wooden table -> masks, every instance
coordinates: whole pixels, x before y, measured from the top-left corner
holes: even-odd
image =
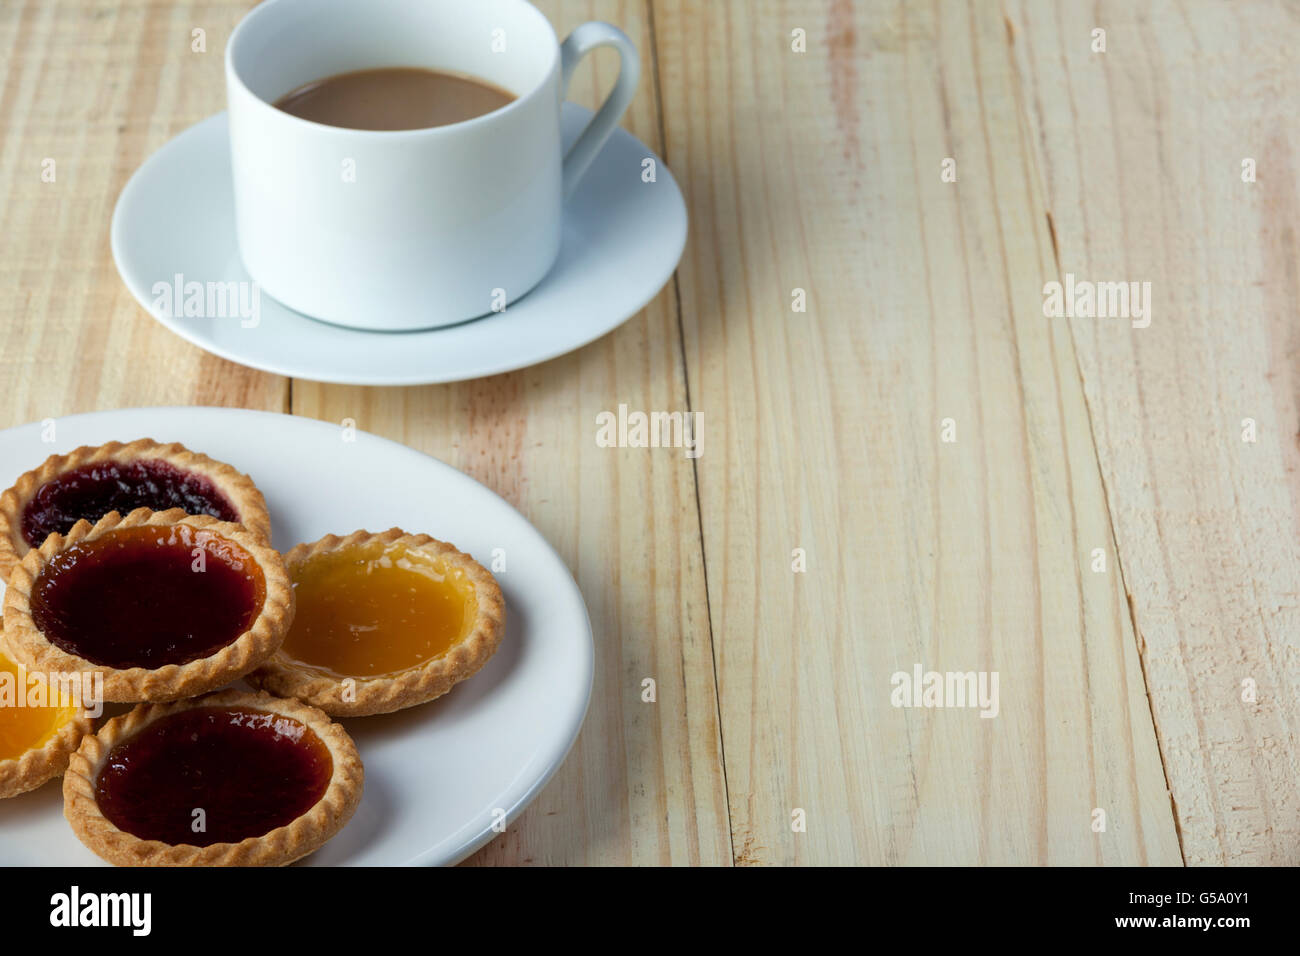
[[[222,51],[248,0],[8,0],[0,9],[0,427],[101,408],[182,403],[268,409],[359,426],[442,458],[506,496],[560,549],[586,595],[596,635],[597,677],[586,728],[563,769],[516,825],[473,858],[476,863],[703,864],[857,863],[1190,864],[1300,863],[1300,421],[1300,157],[1297,11],[1285,2],[898,2],[555,0],[541,4],[561,33],[593,17],[619,24],[638,44],[647,67],[626,127],[666,158],[689,202],[692,235],[675,281],[625,326],[579,352],[531,369],[458,385],[393,389],[326,386],[263,374],[198,351],[147,317],[117,279],[108,248],[109,215],[129,174],[167,139],[223,107]],[[618,408],[703,412],[699,459],[673,449],[597,448],[595,416]],[[999,673],[1000,712],[893,707],[891,674],[924,670]],[[1150,320],[1045,316],[1044,285],[1083,280],[1151,283]],[[613,81],[616,57],[604,50],[579,73],[573,98],[592,106]],[[41,181],[44,159],[56,159],[56,182]],[[656,702],[642,701],[643,679],[656,681]]]

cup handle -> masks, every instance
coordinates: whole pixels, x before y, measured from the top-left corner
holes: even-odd
[[[567,199],[618,124],[634,95],[640,73],[639,55],[631,40],[619,29],[607,23],[592,21],[577,26],[561,44],[561,99],[565,98],[575,69],[582,57],[598,47],[608,46],[617,49],[621,60],[619,76],[613,89],[587,126],[570,147],[563,160],[562,175],[563,196]]]

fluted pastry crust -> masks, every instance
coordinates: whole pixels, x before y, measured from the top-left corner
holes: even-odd
[[[36,672],[77,672],[96,671],[103,674],[103,699],[113,702],[170,701],[215,689],[254,670],[280,647],[293,620],[294,595],[282,556],[245,527],[206,516],[189,515],[178,508],[159,513],[140,507],[123,518],[112,511],[93,526],[83,519],[65,536],[52,533],[41,547],[29,552],[11,574],[4,598],[4,630],[0,637],[0,646],[11,659]],[[248,553],[261,569],[265,586],[264,603],[249,629],[211,655],[185,664],[168,664],[158,668],[119,669],[98,664],[65,651],[48,640],[33,621],[30,602],[32,589],[45,566],[58,554],[72,545],[92,541],[119,529],[144,526],[169,527],[180,525],[230,541]]]
[[[93,732],[94,722],[85,708],[73,712],[42,746],[30,749],[15,758],[0,760],[0,800],[27,792],[64,773],[68,765],[70,755],[76,750],[85,735]]]
[[[0,494],[0,580],[6,580],[25,555],[32,549],[23,536],[22,520],[25,509],[43,486],[60,475],[90,465],[111,461],[124,464],[139,461],[162,461],[180,470],[206,477],[227,498],[239,516],[239,523],[266,542],[271,541],[271,526],[263,495],[249,477],[232,466],[191,450],[178,443],[163,444],[147,438],[126,443],[111,442],[98,446],[82,446],[66,454],[49,456],[43,464],[19,477],[14,485]]]
[[[361,799],[365,772],[353,741],[345,730],[318,709],[294,700],[237,690],[227,690],[169,704],[142,704],[130,712],[107,722],[98,733],[84,738],[79,749],[71,757],[63,784],[65,815],[79,839],[101,858],[120,866],[282,866],[309,855],[338,833],[352,816]],[[113,748],[163,717],[197,707],[249,708],[291,717],[310,728],[329,750],[333,764],[331,780],[320,800],[294,821],[260,836],[246,838],[238,843],[218,843],[203,847],[141,839],[118,828],[102,814],[96,798],[97,778]]]
[[[336,716],[352,717],[389,713],[433,700],[482,668],[500,644],[505,628],[505,606],[500,588],[491,574],[470,556],[450,544],[423,534],[410,534],[396,528],[380,533],[357,531],[343,538],[330,534],[313,543],[296,545],[285,557],[291,579],[296,569],[320,554],[358,549],[375,544],[434,557],[445,565],[462,570],[474,588],[476,603],[475,620],[465,635],[444,653],[408,670],[378,677],[355,677],[351,695],[345,695],[342,680],[295,661],[282,649],[246,678],[252,684],[279,695],[295,697]]]

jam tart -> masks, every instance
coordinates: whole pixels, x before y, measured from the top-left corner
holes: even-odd
[[[13,570],[4,598],[3,650],[17,663],[38,672],[101,672],[104,700],[118,702],[169,701],[213,690],[253,670],[280,647],[294,616],[294,595],[282,556],[244,526],[176,509],[160,512],[139,508],[123,518],[113,511],[93,525],[80,520],[67,535],[52,534]]]
[[[129,443],[113,442],[98,446],[83,446],[67,454],[50,456],[42,465],[22,475],[13,486],[0,494],[0,580],[5,580],[20,560],[53,533],[67,534],[79,519],[95,522],[113,510],[124,515],[142,506],[158,512],[178,507],[191,514],[205,514],[227,522],[240,524],[269,543],[271,529],[264,498],[251,479],[231,466],[190,450],[178,443],[161,444],[148,438]]]
[[[108,722],[96,735],[86,737],[71,758],[63,785],[65,815],[79,839],[101,858],[121,866],[272,866],[288,864],[313,852],[341,830],[356,810],[362,795],[364,771],[354,743],[344,729],[319,710],[297,701],[233,689],[170,704],[146,704]]]
[[[0,799],[15,796],[33,789],[62,774],[68,765],[69,755],[76,750],[84,735],[93,731],[93,723],[87,711],[73,700],[65,697],[41,675],[30,675],[0,652]],[[37,695],[28,681],[38,681],[45,685]]]
[[[366,716],[404,709],[439,697],[483,667],[499,645],[504,631],[505,609],[501,591],[491,574],[467,554],[429,536],[408,534],[395,528],[380,534],[358,531],[343,538],[332,535],[294,548],[285,556],[296,597],[296,617],[282,647],[246,679],[252,684],[275,694],[299,698],[335,716]]]

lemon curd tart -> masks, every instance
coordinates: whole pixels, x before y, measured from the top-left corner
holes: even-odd
[[[190,514],[211,516],[226,522],[241,524],[268,543],[272,532],[264,498],[250,478],[229,465],[190,450],[178,443],[161,444],[147,438],[128,443],[112,442],[98,446],[84,446],[64,455],[50,456],[41,466],[22,475],[13,486],[0,495],[0,579],[6,578],[29,551],[39,547],[51,533],[67,534],[78,520],[98,521],[113,510],[124,515],[141,506],[158,512],[177,507]]]
[[[299,701],[229,690],[171,704],[145,704],[107,723],[99,733],[85,738],[70,760],[64,783],[65,814],[78,838],[102,858],[119,865],[269,866],[286,864],[312,853],[344,827],[361,801],[364,771],[351,737],[322,712]]]
[[[93,724],[86,710],[48,685],[43,676],[30,674],[0,652],[0,798],[10,797],[32,790],[65,771],[71,753],[76,750],[83,736],[92,730]],[[40,682],[42,686],[31,686],[34,681]]]
[[[24,558],[11,575],[4,602],[4,650],[16,661],[31,670],[46,672],[101,672],[105,701],[169,701],[211,690],[248,673],[280,647],[293,616],[293,594],[282,557],[242,526],[174,509],[159,513],[139,508],[124,518],[113,511],[94,525],[79,521],[66,536],[56,533]]]
[[[335,716],[360,716],[391,712],[435,699],[480,669],[497,649],[504,631],[505,610],[500,588],[487,570],[449,543],[395,529],[379,534],[359,531],[342,539],[333,535],[296,547],[285,557],[295,593],[296,617],[281,649],[247,679],[255,685],[276,694],[299,698]]]

